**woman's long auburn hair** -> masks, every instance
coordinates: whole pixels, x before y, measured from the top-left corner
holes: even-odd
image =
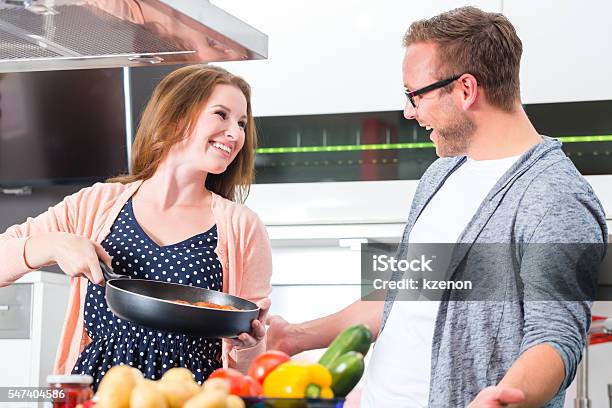
[[[225,172],[218,174],[208,173],[204,186],[209,190],[227,199],[242,203],[246,200],[254,175],[254,161],[257,138],[255,124],[252,116],[250,87],[245,80],[221,68],[207,65],[192,65],[177,69],[164,78],[156,87],[142,115],[137,133],[132,146],[132,162],[131,173],[113,178],[107,181],[125,183],[148,179],[153,176],[159,165],[173,146],[188,136],[202,109],[217,85],[232,85],[241,90],[247,100],[247,120],[244,145]]]

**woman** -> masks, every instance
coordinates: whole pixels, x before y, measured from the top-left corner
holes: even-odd
[[[220,68],[205,66],[189,66],[174,71],[157,86],[145,110],[134,142],[131,174],[81,190],[37,217],[10,228],[0,236],[0,286],[10,284],[28,272],[56,262],[71,279],[71,297],[54,372],[59,373],[80,373],[93,375],[95,388],[110,366],[123,363],[138,367],[147,378],[158,379],[169,367],[180,366],[189,368],[200,383],[216,368],[229,365],[245,371],[251,359],[264,350],[265,327],[261,324],[269,307],[271,264],[270,248],[264,227],[255,214],[236,201],[244,201],[253,176],[256,134],[250,103],[250,87],[245,81]],[[117,318],[107,307],[102,286],[104,282],[98,259],[112,266],[116,272],[139,278],[186,284],[227,292],[256,302],[262,309],[259,319],[253,322],[251,333],[242,333],[237,340],[206,339],[151,330]]]

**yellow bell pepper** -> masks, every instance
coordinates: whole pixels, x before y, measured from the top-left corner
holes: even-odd
[[[266,397],[277,398],[304,398],[306,388],[312,384],[321,388],[321,398],[333,398],[333,391],[331,390],[332,378],[330,373],[327,368],[319,364],[313,364],[309,362],[297,360],[298,361],[289,361],[280,365],[267,375],[263,384],[263,392]]]

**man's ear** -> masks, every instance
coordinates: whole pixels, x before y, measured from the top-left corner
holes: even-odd
[[[461,103],[464,110],[468,110],[475,103],[477,98],[479,94],[479,90],[477,81],[475,77],[471,74],[464,74],[457,80],[458,84],[455,86],[458,86],[461,92]]]

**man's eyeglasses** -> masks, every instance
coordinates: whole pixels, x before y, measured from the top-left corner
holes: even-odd
[[[417,106],[414,99],[415,97],[448,85],[461,77],[460,75],[455,75],[455,76],[442,80],[436,82],[417,90],[411,91],[405,90],[405,93],[415,110]]]

